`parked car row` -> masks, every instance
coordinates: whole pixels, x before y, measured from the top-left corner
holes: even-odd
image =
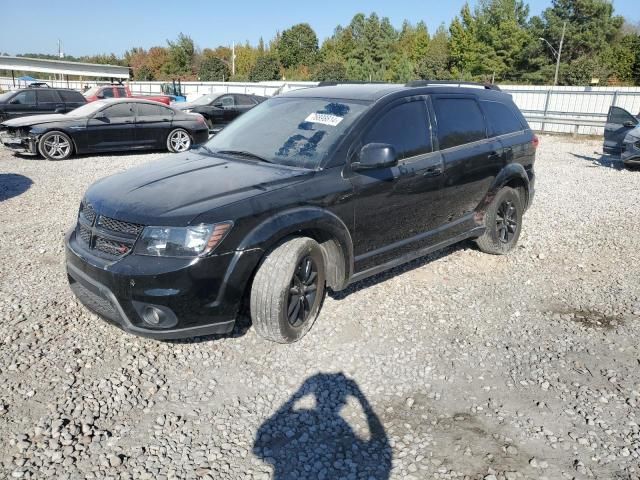
[[[86,104],[66,114],[38,115],[17,118],[0,124],[0,141],[4,146],[20,152],[37,153],[50,160],[65,160],[75,153],[104,152],[155,149],[165,149],[171,152],[183,152],[195,145],[205,143],[209,136],[209,130],[203,117],[198,114],[186,113],[153,101],[132,99],[123,99],[101,100]]]
[[[38,88],[28,88],[4,93],[0,95],[0,122],[13,118],[31,115],[59,113],[64,113],[69,112],[87,103],[87,101],[83,95],[76,90],[43,87]]]
[[[115,85],[94,86],[82,93],[88,102],[104,99],[117,98],[131,98],[151,100],[168,105],[171,103],[171,97],[164,95],[133,95],[127,85],[119,84]]]

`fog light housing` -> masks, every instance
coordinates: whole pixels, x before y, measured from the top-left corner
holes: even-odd
[[[132,301],[133,305],[143,322],[145,327],[156,329],[167,329],[173,327],[177,324],[177,318],[171,309],[165,306],[148,304],[142,302]]]

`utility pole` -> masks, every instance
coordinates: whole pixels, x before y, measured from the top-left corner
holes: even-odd
[[[554,86],[556,86],[558,82],[559,70],[560,65],[561,57],[564,41],[566,30],[567,22],[565,21],[563,25],[563,29],[557,57],[557,60],[555,73]]]
[[[558,51],[544,38],[540,37],[538,39],[545,42],[549,47],[552,51],[556,60],[556,65],[554,81],[554,86],[556,86],[558,82],[560,62],[561,62],[561,56],[565,37],[566,31],[567,22],[565,21],[563,25],[562,33]]]
[[[235,76],[235,57],[236,59],[235,50],[235,42],[233,42],[232,45],[232,76]]]

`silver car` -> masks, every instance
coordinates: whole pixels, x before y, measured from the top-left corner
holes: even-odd
[[[640,118],[619,107],[611,107],[608,114],[607,123],[605,127],[604,144],[603,149],[605,153],[620,155],[623,161],[626,166],[640,166]]]

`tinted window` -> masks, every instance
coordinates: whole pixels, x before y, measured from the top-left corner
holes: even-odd
[[[55,91],[49,90],[38,90],[37,95],[38,103],[57,103],[61,101]]]
[[[118,87],[117,89],[118,95],[119,97],[124,98],[128,97],[127,93],[126,92],[125,88],[121,87]]]
[[[374,143],[392,144],[395,148],[399,159],[410,157],[432,151],[430,132],[428,124],[426,107],[424,101],[414,101],[395,106],[382,115],[364,137],[363,144]]]
[[[438,129],[438,136],[440,149],[445,149],[477,141],[486,138],[486,129],[483,115],[476,101],[472,99],[464,98],[442,98],[434,100]]]
[[[159,105],[143,104],[137,104],[138,116],[161,116],[168,117],[172,115],[173,111],[167,108],[163,107]]]
[[[114,93],[112,88],[104,88],[101,93],[104,98],[112,98],[114,97]]]
[[[235,95],[235,99],[236,105],[241,106],[253,106],[257,103],[253,100],[253,98],[247,95]]]
[[[623,125],[627,122],[632,122],[635,124],[637,124],[639,120],[632,116],[630,113],[623,109],[618,107],[611,107],[609,114],[608,123],[611,123]]]
[[[481,101],[481,105],[484,110],[489,126],[490,131],[492,136],[498,136],[523,130],[522,125],[513,112],[509,107],[499,102]]]
[[[216,100],[215,103],[216,105],[220,103],[221,103],[223,107],[233,107],[235,104],[234,100],[233,95],[225,95]]]
[[[102,111],[106,117],[110,118],[123,117],[133,116],[134,115],[131,103],[120,103],[106,108]]]
[[[13,97],[10,102],[11,104],[30,105],[36,105],[36,92],[33,90],[29,90],[18,93],[15,97]]]
[[[85,97],[80,93],[75,91],[67,90],[60,90],[58,92],[62,98],[63,102],[85,103]]]

